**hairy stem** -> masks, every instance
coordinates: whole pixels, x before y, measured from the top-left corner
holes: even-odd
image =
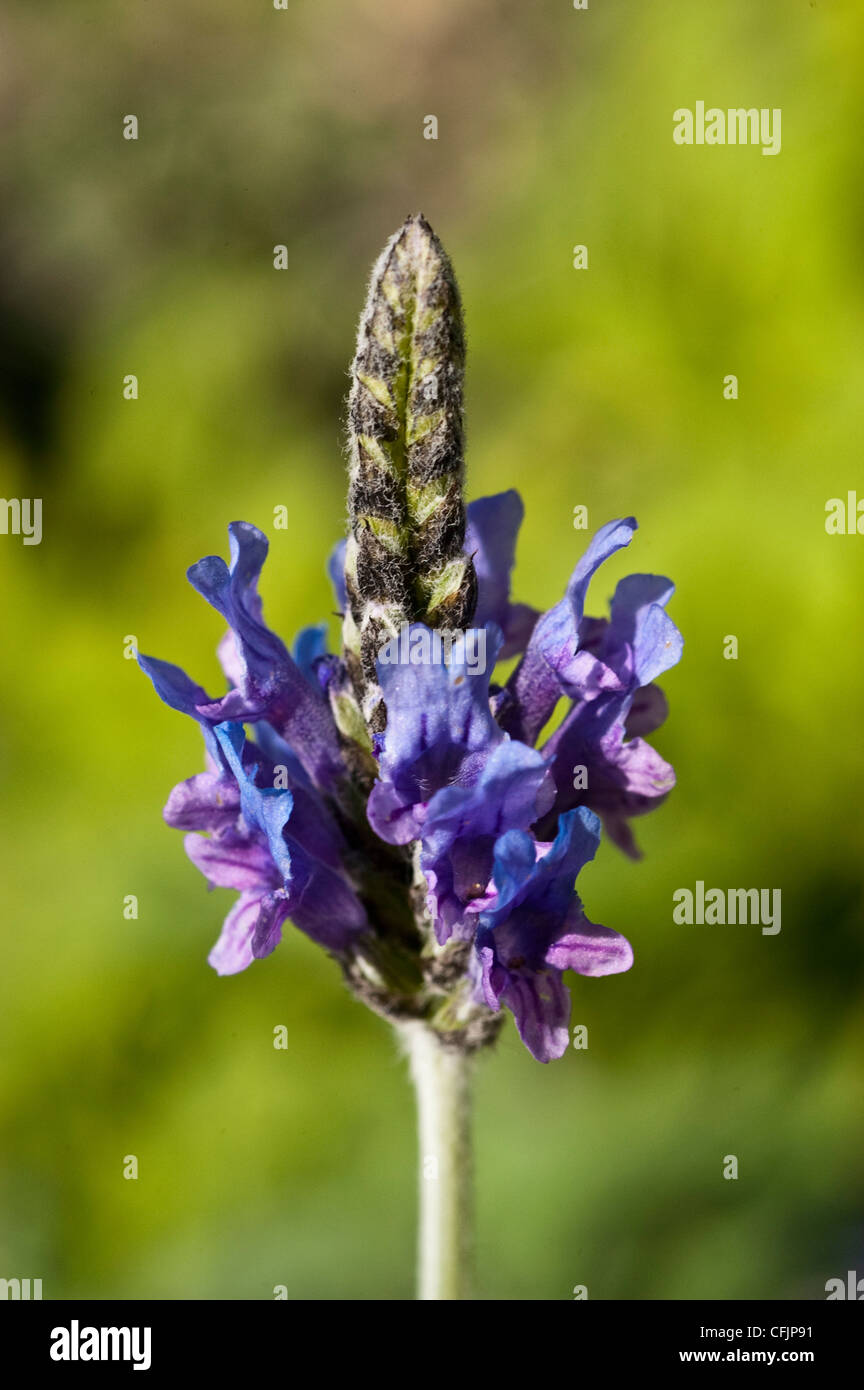
[[[471,1131],[471,1083],[472,1057],[460,1049],[442,1045],[434,1032],[422,1023],[402,1025],[400,1029],[408,1050],[416,1096],[418,1121],[419,1179],[418,1299],[425,1301],[470,1299],[472,1295],[473,1233],[473,1173]]]

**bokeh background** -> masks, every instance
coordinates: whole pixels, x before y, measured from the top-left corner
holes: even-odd
[[[556,600],[586,538],[571,526],[574,505],[588,505],[592,527],[632,511],[642,527],[628,555],[605,567],[588,607],[602,613],[616,578],[634,568],[672,574],[686,657],[665,680],[672,715],[653,741],[679,770],[677,791],[637,828],[645,860],[633,865],[606,843],[581,883],[590,916],[627,932],[637,953],[629,976],[573,983],[574,1022],[588,1025],[590,1048],[543,1068],[520,1046],[511,1025],[478,1076],[479,1293],[486,1299],[569,1299],[578,1283],[594,1298],[824,1298],[825,1279],[864,1267],[864,1046],[861,848],[864,539],[825,535],[825,500],[861,488],[863,22],[854,0],[740,0],[702,5],[495,0],[293,0],[288,11],[226,0],[150,0],[148,4],[6,0],[0,27],[2,393],[0,464],[3,496],[44,498],[43,544],[1,536],[3,914],[0,1276],[42,1277],[45,1297],[272,1298],[400,1299],[412,1296],[415,1165],[411,1091],[386,1026],[348,998],[331,963],[295,930],[269,961],[222,980],[205,963],[232,895],[207,889],[159,813],[170,786],[202,765],[198,729],[160,705],[123,647],[127,635],[217,689],[220,622],[184,581],[187,564],[226,547],[228,521],[249,518],[273,538],[263,589],[268,620],[285,635],[333,612],[323,562],[344,518],[343,408],[353,336],[371,260],[408,211],[423,209],[449,248],[463,287],[470,355],[467,389],[470,495],[518,486],[527,505],[516,576],[518,597],[542,606]],[[673,145],[672,111],[706,104],[782,108],[783,153]],[[782,888],[782,931],[674,925],[671,893],[694,883]],[[740,399],[723,400],[725,374],[739,375]],[[589,246],[589,269],[572,269],[574,244]],[[125,374],[139,376],[140,399],[123,400]],[[138,142],[121,138],[127,113],[141,122]],[[139,920],[123,919],[124,895],[139,897]],[[291,531],[272,530],[278,505],[288,506]],[[273,245],[288,246],[288,269],[273,270]],[[139,1180],[123,1180],[126,1154],[139,1157]],[[438,116],[439,140],[423,139],[425,115]],[[739,1159],[738,1181],[722,1179],[727,1154]],[[728,634],[739,638],[739,660],[722,658]],[[288,1050],[271,1045],[277,1024],[288,1027]]]

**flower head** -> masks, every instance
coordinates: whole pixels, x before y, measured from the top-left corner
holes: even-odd
[[[680,658],[681,638],[665,610],[673,586],[657,576],[633,575],[618,584],[607,619],[586,616],[590,580],[606,559],[630,543],[637,525],[631,518],[601,527],[573,571],[564,599],[545,613],[511,600],[511,577],[523,503],[513,490],[463,506],[461,418],[463,343],[458,293],[447,257],[423,218],[412,218],[391,241],[376,266],[359,336],[350,407],[350,536],[336,547],[328,565],[344,620],[342,653],[328,652],[326,625],[304,628],[291,650],[265,625],[258,585],[268,541],[254,525],[231,523],[229,562],[213,555],[191,566],[189,580],[229,625],[218,651],[230,689],[215,698],[174,665],[147,656],[138,658],[164,702],[196,719],[204,735],[206,768],[174,789],[164,810],[167,823],[186,831],[186,852],[210,883],[239,893],[209,960],[219,974],[233,974],[274,951],[289,920],[335,957],[356,995],[389,1018],[424,1019],[445,1042],[470,1050],[494,1039],[506,1004],[529,1051],[542,1062],[563,1055],[570,1003],[562,974],[600,976],[628,969],[633,951],[619,933],[588,921],[573,883],[599,843],[601,820],[613,842],[635,854],[629,820],[659,804],[674,782],[672,770],[643,739],[665,719],[666,703],[654,680]],[[496,662],[516,655],[520,661],[503,687],[494,680]],[[566,713],[548,738],[543,730],[562,700]]]

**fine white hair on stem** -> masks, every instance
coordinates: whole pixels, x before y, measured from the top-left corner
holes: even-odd
[[[398,1029],[408,1055],[417,1104],[419,1197],[420,1215],[418,1245],[418,1298],[423,1301],[464,1300],[472,1297],[473,1269],[473,1167],[471,1125],[473,1057],[457,1047],[447,1046],[425,1023],[404,1024]]]

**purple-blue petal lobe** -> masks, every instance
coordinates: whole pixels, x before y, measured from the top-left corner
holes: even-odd
[[[343,538],[334,547],[328,559],[328,573],[333,589],[337,607],[339,613],[344,613],[347,607],[347,598],[345,576],[345,558],[347,541]]]
[[[468,505],[465,541],[465,552],[472,557],[477,581],[477,604],[473,622],[477,628],[494,624],[503,632],[504,642],[499,657],[504,661],[524,650],[538,615],[536,610],[524,604],[510,603],[511,573],[514,565],[517,536],[524,514],[524,507],[518,492],[512,489],[496,495],[477,499]]]
[[[330,786],[344,773],[338,736],[327,701],[316,685],[306,678],[280,639],[264,625],[257,583],[267,551],[267,539],[249,523],[235,522],[229,527],[231,562],[229,566],[218,556],[206,557],[188,570],[189,581],[228,622],[233,638],[229,659],[223,658],[236,677],[236,687],[219,700],[199,705],[199,713],[212,722],[267,720],[291,745],[318,786]]]
[[[565,598],[541,616],[534,627],[524,657],[508,682],[508,691],[511,697],[503,723],[507,731],[529,743],[534,743],[551,716],[560,697],[585,677],[585,668],[592,669],[593,665],[580,650],[579,628],[583,618],[585,597],[590,580],[604,560],[629,544],[636,529],[635,519],[609,522],[598,531],[571,575]]]
[[[500,629],[470,630],[453,643],[448,662],[440,653],[436,659],[425,659],[433,651],[430,630],[419,623],[409,627],[405,644],[392,655],[403,654],[406,659],[378,661],[377,672],[387,711],[387,726],[378,743],[380,776],[370,795],[367,811],[370,823],[380,837],[392,843],[406,843],[420,836],[430,799],[446,785],[472,785],[495,746],[506,737],[492,715],[489,703],[489,680],[502,640]],[[484,663],[471,658],[482,650],[486,653]],[[424,659],[411,660],[413,653]]]
[[[550,808],[555,794],[546,761],[539,752],[509,739],[494,749],[473,786],[451,785],[437,792],[430,802],[422,831],[420,864],[426,876],[429,889],[429,901],[438,940],[442,944],[454,934],[463,939],[472,937],[477,914],[487,903],[496,842],[507,830],[526,829]]]
[[[514,829],[501,836],[495,847],[493,877],[498,896],[493,905],[480,914],[476,943],[477,960],[475,980],[478,994],[492,1009],[505,1003],[513,1012],[522,1040],[539,1061],[548,1061],[561,1056],[567,1045],[569,998],[560,977],[565,968],[587,975],[611,974],[628,969],[633,960],[629,944],[618,933],[588,922],[573,886],[577,874],[594,855],[599,839],[599,821],[584,806],[561,816],[555,842],[542,846],[528,833]]]

